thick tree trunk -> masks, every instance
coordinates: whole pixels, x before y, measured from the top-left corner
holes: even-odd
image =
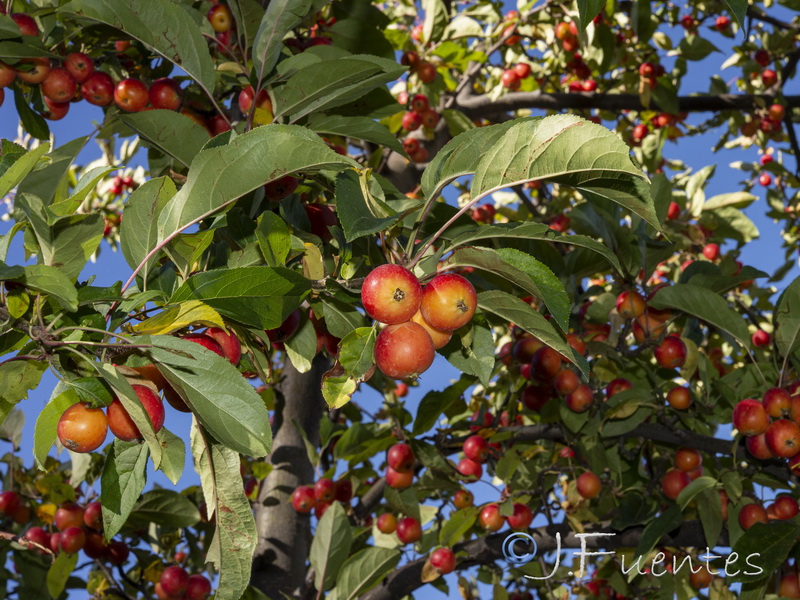
[[[297,486],[311,483],[314,478],[313,468],[308,459],[304,442],[297,428],[301,427],[312,444],[319,444],[319,426],[324,403],[321,393],[321,377],[328,367],[327,359],[321,355],[315,358],[311,371],[300,374],[287,360],[279,390],[279,404],[276,411],[273,452],[269,459],[274,468],[264,482],[254,509],[259,539],[250,582],[272,600],[281,600],[285,597],[302,597],[305,586],[306,564],[311,542],[310,517],[296,513],[290,501],[292,492]]]

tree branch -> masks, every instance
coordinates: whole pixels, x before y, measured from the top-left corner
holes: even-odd
[[[457,106],[472,119],[523,109],[563,110],[568,109],[597,109],[609,111],[638,110],[662,110],[654,100],[648,108],[642,105],[639,96],[634,94],[516,92],[507,94],[493,101],[484,95],[476,95],[466,90],[457,99]],[[772,95],[722,94],[720,95],[704,95],[682,96],[678,98],[679,112],[717,112],[729,110],[746,111],[754,110],[758,105],[771,104],[777,99]],[[800,95],[783,96],[787,109],[800,107]]]
[[[598,532],[616,534],[608,537],[591,537],[580,540],[567,524],[562,523],[529,531],[537,544],[537,556],[562,548],[580,548],[582,540],[588,550],[637,547],[644,531],[644,527],[633,527],[620,532],[613,532],[607,524],[588,529],[585,533]],[[422,569],[428,557],[424,557],[411,562],[396,570],[379,585],[360,597],[360,600],[393,600],[407,596],[425,584],[422,580]],[[462,569],[481,564],[489,564],[503,559],[502,546],[510,532],[501,532],[454,546],[455,553],[466,553],[466,557],[459,560],[456,569]],[[659,545],[675,547],[706,547],[705,535],[699,521],[685,521],[680,528],[661,538]],[[720,544],[727,544],[727,536],[724,531]],[[557,545],[556,534],[560,534],[561,542]]]

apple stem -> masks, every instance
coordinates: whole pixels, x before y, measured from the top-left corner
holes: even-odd
[[[425,253],[440,236],[460,217],[476,204],[484,196],[482,195],[471,200],[466,204],[452,217],[430,238],[416,254],[407,267],[410,271],[421,259]],[[424,219],[425,213],[424,213],[420,221]],[[416,236],[412,234],[412,241]]]

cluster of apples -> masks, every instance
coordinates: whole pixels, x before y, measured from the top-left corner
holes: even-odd
[[[672,315],[669,310],[659,311],[647,307],[645,298],[633,289],[619,294],[616,301],[616,309],[622,318],[634,321],[632,328],[637,343],[642,343],[648,338],[660,337],[665,331],[666,325]],[[688,349],[679,335],[669,334],[654,348],[654,356],[659,366],[669,369],[680,368],[685,364]],[[650,297],[658,291],[656,289]]]
[[[743,399],[734,408],[732,418],[733,425],[742,435],[746,436],[746,446],[750,454],[756,458],[765,460],[776,457],[791,459],[789,464],[792,468],[800,462],[800,402],[798,386],[795,382],[790,390],[778,387],[774,387],[767,390],[760,401],[756,399]]]
[[[35,550],[44,555],[48,549],[55,554],[62,552],[73,554],[82,550],[88,558],[107,562],[113,565],[125,564],[130,552],[128,545],[124,541],[114,540],[106,543],[103,533],[102,509],[99,501],[93,501],[83,507],[73,502],[66,502],[57,509],[54,516],[54,525],[58,531],[51,533],[39,526],[28,528],[22,538],[32,543]],[[14,492],[4,492],[4,494],[17,494]]]
[[[679,449],[676,453],[674,461],[674,467],[666,471],[661,480],[662,487],[662,491],[667,498],[675,500],[683,489],[696,479],[702,475],[702,454],[696,449],[683,447]]]
[[[436,78],[437,72],[434,64],[421,58],[419,54],[415,51],[408,51],[403,53],[400,63],[405,66],[408,66],[411,73],[416,74],[417,78],[423,83],[430,83]]]
[[[402,118],[402,128],[409,132],[416,131],[422,127],[431,131],[439,123],[441,116],[437,111],[431,108],[429,99],[426,95],[419,93],[411,96],[405,91],[398,95],[398,102],[407,109]],[[421,144],[419,138],[408,137],[403,140],[404,150],[415,163],[427,162],[429,155],[427,149]]]
[[[155,583],[155,595],[160,600],[207,600],[211,594],[211,583],[206,577],[200,574],[190,574],[182,567],[178,565],[172,565],[165,568],[160,575],[159,581]]]
[[[417,376],[427,370],[433,362],[436,350],[447,344],[454,331],[469,323],[477,308],[477,295],[471,283],[461,275],[447,272],[438,274],[423,288],[415,275],[407,269],[397,264],[386,264],[373,269],[362,284],[361,299],[366,312],[371,318],[386,325],[377,336],[374,353],[375,362],[382,373],[391,378],[400,379]]]
[[[64,447],[76,453],[86,453],[96,450],[104,443],[109,429],[119,439],[125,441],[140,441],[142,437],[141,432],[122,403],[118,398],[114,398],[105,411],[101,408],[94,408],[83,402],[76,403],[65,410],[59,420],[57,428],[58,438]],[[228,359],[234,366],[238,364],[241,356],[241,345],[235,334],[224,329],[212,327],[207,329],[202,333],[190,333],[182,336],[182,338],[199,344],[217,354]],[[156,433],[163,427],[165,419],[165,410],[162,400],[150,386],[133,383],[132,388],[147,414]],[[181,412],[190,412],[189,408],[179,394],[172,388],[153,364],[134,368],[140,375],[151,382],[159,391],[163,391],[164,397],[173,408]]]
[[[335,501],[347,504],[353,499],[353,487],[352,482],[348,477],[335,481],[326,477],[317,480],[314,485],[306,485],[297,487],[293,492],[291,499],[292,504],[297,513],[308,514],[313,510],[317,518],[321,518],[329,506]]]
[[[527,63],[517,63],[511,68],[505,70],[501,76],[501,83],[503,86],[511,91],[515,91],[520,88],[523,80],[531,76],[531,66]]]
[[[567,85],[570,92],[594,92],[597,88],[597,82],[591,76],[591,70],[584,60],[582,54],[575,52],[566,66],[570,74],[565,75],[562,79],[562,85]]]

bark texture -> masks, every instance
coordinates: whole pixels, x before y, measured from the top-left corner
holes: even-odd
[[[273,600],[281,600],[285,597],[303,598],[306,591],[306,564],[311,542],[310,516],[296,513],[290,501],[292,492],[297,486],[312,483],[314,478],[313,468],[308,459],[304,442],[298,430],[299,425],[313,446],[319,444],[319,430],[324,401],[321,392],[321,377],[328,367],[327,359],[321,354],[314,359],[312,369],[306,373],[299,373],[287,359],[279,387],[279,396],[274,427],[275,431],[272,454],[269,459],[274,468],[263,483],[254,510],[259,540],[253,565],[251,583]]]

